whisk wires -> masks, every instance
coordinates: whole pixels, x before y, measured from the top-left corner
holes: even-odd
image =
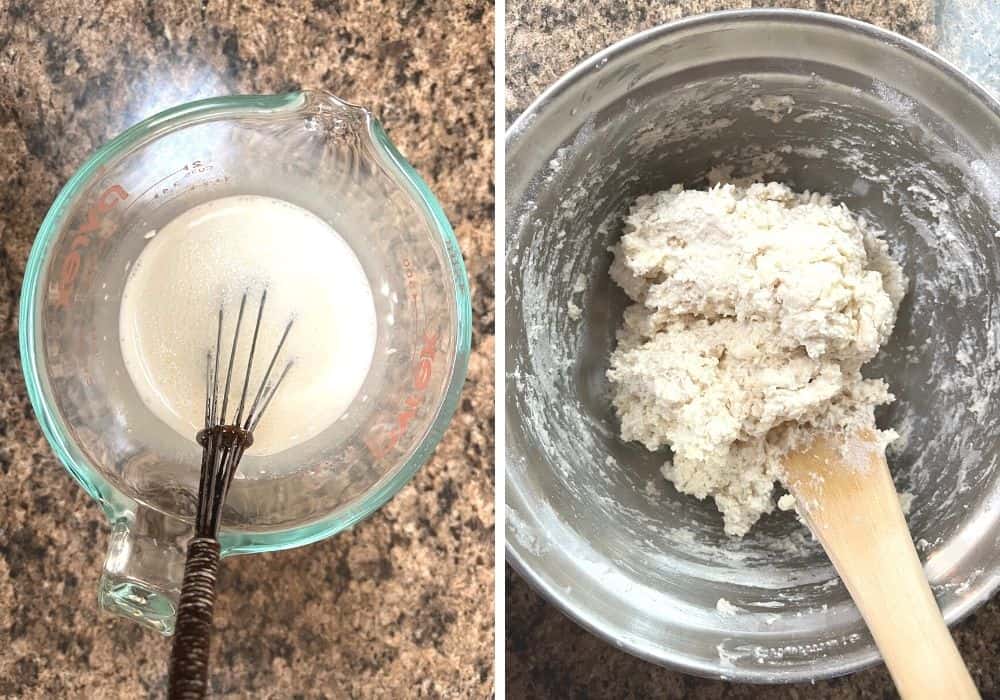
[[[262,292],[256,315],[245,370],[239,390],[239,401],[231,419],[227,418],[242,327],[248,300],[248,292],[242,295],[236,319],[232,343],[228,350],[228,361],[225,365],[225,377],[220,388],[221,373],[220,358],[223,354],[223,330],[225,319],[224,308],[219,308],[215,350],[206,352],[206,386],[205,425],[196,438],[203,448],[196,528],[196,536],[217,538],[224,500],[243,454],[253,443],[253,432],[293,364],[292,359],[287,362],[273,382],[271,378],[294,321],[289,320],[274,350],[248,410],[247,399],[250,394],[254,364],[267,297],[267,289]]]

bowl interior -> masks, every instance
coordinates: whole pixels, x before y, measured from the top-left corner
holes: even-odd
[[[886,378],[898,399],[878,414],[879,424],[901,433],[888,457],[900,492],[913,495],[909,524],[940,602],[951,620],[990,594],[1000,574],[997,515],[1000,408],[991,399],[1000,387],[1000,298],[1000,208],[997,201],[1000,159],[945,115],[928,95],[911,94],[888,72],[866,71],[837,60],[793,61],[772,57],[708,60],[685,65],[684,50],[709,51],[714,38],[681,31],[660,40],[658,65],[638,47],[594,59],[588,67],[610,73],[596,81],[589,75],[545,106],[571,122],[564,135],[548,127],[544,112],[513,136],[522,153],[538,153],[511,164],[508,187],[516,199],[507,252],[508,529],[512,559],[532,580],[579,620],[640,655],[702,673],[754,680],[789,680],[846,672],[874,659],[874,645],[830,563],[804,526],[789,512],[768,514],[741,540],[726,537],[715,504],[678,493],[658,472],[668,456],[620,440],[605,373],[627,297],[608,277],[611,244],[621,236],[623,215],[636,197],[682,183],[691,188],[738,177],[778,180],[798,189],[829,193],[886,232],[891,255],[903,265],[910,282],[891,341],[866,371]],[[728,39],[738,44],[741,32],[761,31],[737,22]],[[740,609],[733,615],[715,610],[720,597]],[[661,67],[666,46],[678,56],[675,67]]]

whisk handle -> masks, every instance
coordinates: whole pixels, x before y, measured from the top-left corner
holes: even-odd
[[[220,547],[218,541],[211,538],[195,537],[189,543],[171,653],[168,680],[168,696],[170,700],[197,700],[205,697],[207,692],[210,644],[215,596],[216,579],[220,560]]]

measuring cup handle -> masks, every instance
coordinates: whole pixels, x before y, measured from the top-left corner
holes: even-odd
[[[99,604],[102,609],[139,623],[165,635],[173,632],[185,561],[184,542],[191,536],[190,525],[137,504],[134,509],[126,513],[113,522],[107,558],[99,587]]]

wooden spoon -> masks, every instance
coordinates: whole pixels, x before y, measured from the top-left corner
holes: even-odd
[[[785,456],[786,485],[796,500],[797,509],[824,548],[864,618],[903,699],[963,700],[980,697],[939,611],[911,539],[881,445],[873,429],[863,429],[849,437],[827,436],[818,438],[809,449]]]

